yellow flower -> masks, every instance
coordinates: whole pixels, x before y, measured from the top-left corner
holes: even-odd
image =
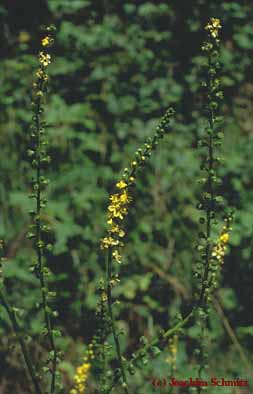
[[[110,279],[110,284],[112,287],[116,285],[116,284],[120,282],[120,280],[118,276],[119,275],[114,275],[116,276],[112,277],[111,281]]]
[[[118,218],[122,220],[123,218],[127,213],[127,209],[119,204],[111,204],[108,208],[109,214],[109,218],[114,217],[114,218]]]
[[[122,194],[120,196],[120,202],[124,204],[125,204],[129,203],[131,199],[130,198],[126,190],[124,190]]]
[[[224,227],[223,231],[221,234],[216,244],[213,249],[212,253],[212,257],[216,258],[219,262],[221,264],[223,264],[224,260],[225,253],[227,248],[227,244],[229,240],[229,233],[226,231],[225,233],[224,231],[226,228]]]
[[[219,19],[217,18],[211,18],[211,22],[213,27],[216,28],[220,29],[221,27],[221,23]]]
[[[113,257],[118,264],[121,264],[122,260],[122,258],[118,250],[114,250],[112,254]]]
[[[217,38],[219,33],[219,31],[221,28],[221,23],[219,19],[217,18],[211,18],[209,23],[208,23],[205,28],[208,32],[209,31],[213,38]]]
[[[119,241],[114,239],[113,238],[109,236],[110,237],[106,237],[102,239],[101,247],[102,249],[106,249],[110,247],[110,246],[114,246],[119,244]]]
[[[39,92],[38,90],[36,94],[38,97],[42,97],[43,95],[43,91],[39,90]]]
[[[116,185],[117,188],[122,189],[126,187],[128,185],[122,180],[120,180]]]
[[[119,202],[119,194],[115,194],[111,196],[110,195],[110,200],[111,200],[113,204],[115,204]]]
[[[41,69],[39,69],[36,73],[36,75],[38,78],[44,80],[42,81],[47,81],[48,79],[48,75]]]
[[[39,54],[39,62],[45,67],[47,67],[51,62],[51,56],[48,54],[41,51]]]
[[[109,230],[113,233],[118,233],[120,229],[119,225],[118,224],[114,224],[113,222],[113,225],[111,229]]]
[[[220,237],[220,242],[224,243],[224,244],[228,243],[229,239],[229,234],[227,233],[223,233]]]
[[[51,38],[48,36],[47,36],[43,38],[41,42],[42,46],[46,47],[46,46],[50,45],[51,42]]]
[[[118,233],[119,237],[122,238],[126,235],[125,234],[124,230],[120,229]]]
[[[114,224],[113,224],[112,228],[109,230],[113,233],[119,234],[117,235],[120,237],[124,237],[125,233],[124,230],[123,230],[118,226],[120,225]]]

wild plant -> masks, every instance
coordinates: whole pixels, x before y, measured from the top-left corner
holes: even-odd
[[[49,78],[47,73],[47,69],[51,62],[51,57],[49,50],[54,41],[53,34],[54,26],[48,27],[46,36],[42,38],[41,42],[42,50],[38,53],[39,67],[36,73],[36,80],[33,85],[34,89],[34,95],[32,103],[33,115],[30,135],[31,141],[31,145],[27,152],[34,170],[34,177],[32,180],[32,192],[29,197],[35,200],[35,208],[29,212],[32,218],[33,222],[30,226],[30,230],[28,234],[28,238],[34,240],[34,248],[36,252],[36,256],[31,266],[31,270],[35,275],[39,282],[41,294],[41,300],[39,304],[43,311],[44,315],[44,326],[41,333],[48,342],[48,356],[46,362],[46,366],[43,367],[43,372],[50,375],[50,394],[55,392],[57,384],[57,364],[59,360],[59,355],[56,348],[55,338],[60,335],[59,331],[54,329],[53,320],[58,314],[56,310],[54,310],[52,301],[56,295],[54,291],[50,291],[48,284],[48,278],[52,275],[49,268],[46,263],[46,251],[52,250],[52,245],[48,241],[48,233],[50,233],[51,229],[48,223],[43,217],[43,211],[47,203],[44,193],[49,181],[44,172],[51,160],[47,149],[48,141],[46,134],[47,125],[43,118],[44,107],[43,109],[44,97],[47,92],[47,86]]]
[[[171,121],[174,115],[174,110],[169,108],[158,125],[152,138],[148,139],[143,146],[137,150],[129,167],[125,168],[122,176],[115,185],[115,192],[110,196],[107,211],[107,234],[101,241],[101,246],[105,259],[104,276],[100,281],[98,289],[100,295],[96,313],[97,325],[92,341],[88,346],[82,364],[77,367],[70,394],[82,394],[86,392],[89,374],[93,375],[96,381],[94,394],[109,394],[113,392],[131,394],[130,376],[134,375],[138,367],[147,365],[150,357],[155,357],[169,345],[169,355],[168,360],[171,378],[176,370],[177,343],[184,328],[191,322],[199,328],[199,334],[194,352],[197,370],[197,376],[200,380],[208,370],[207,337],[208,320],[214,292],[219,287],[222,266],[227,248],[233,215],[225,210],[222,195],[222,181],[219,176],[219,165],[223,162],[217,151],[222,139],[222,119],[219,115],[221,99],[223,95],[221,90],[219,52],[221,22],[216,18],[211,18],[205,29],[208,37],[202,48],[207,61],[203,66],[204,114],[206,122],[204,130],[199,139],[198,145],[201,150],[201,168],[203,175],[198,181],[201,186],[198,207],[201,213],[199,220],[201,226],[197,248],[200,256],[194,265],[195,286],[192,304],[187,314],[179,319],[168,329],[160,331],[158,335],[152,338],[140,337],[141,347],[131,354],[122,352],[121,337],[124,333],[118,327],[115,311],[115,306],[120,302],[114,297],[113,290],[120,282],[120,266],[125,262],[122,256],[127,228],[125,224],[133,198],[133,190],[136,184],[140,170],[145,171],[146,164],[162,139],[172,130]],[[34,360],[24,337],[22,327],[17,316],[17,309],[9,304],[3,276],[1,271],[0,299],[8,315],[22,352],[35,394],[53,394],[65,392],[60,383],[60,376],[57,368],[62,353],[57,349],[56,338],[62,334],[55,327],[55,319],[57,312],[54,307],[55,292],[49,289],[48,283],[51,273],[47,263],[46,255],[52,248],[49,235],[51,230],[44,214],[46,204],[45,191],[49,181],[46,176],[45,169],[50,163],[50,157],[48,151],[47,125],[43,117],[44,101],[48,88],[49,77],[47,70],[52,60],[49,50],[54,41],[54,28],[50,26],[41,42],[42,47],[38,57],[39,65],[36,75],[32,105],[33,115],[30,133],[30,145],[27,153],[34,172],[30,197],[35,203],[30,212],[32,220],[28,236],[33,241],[35,256],[30,268],[37,280],[41,295],[38,305],[44,316],[44,325],[41,330],[41,335],[44,339],[43,345],[48,355],[42,368],[38,360]],[[219,224],[218,217],[224,213],[224,223],[219,231],[215,231],[215,226]],[[198,387],[198,392],[205,388]]]
[[[196,322],[201,328],[198,345],[195,349],[195,354],[198,360],[198,378],[202,378],[202,372],[208,370],[208,356],[206,348],[207,340],[206,331],[212,298],[213,291],[218,287],[221,269],[223,263],[229,237],[233,216],[232,212],[224,217],[224,225],[216,241],[214,227],[218,224],[217,216],[224,211],[224,201],[221,194],[222,180],[219,176],[219,165],[223,160],[219,153],[218,148],[221,144],[223,136],[223,119],[220,115],[221,102],[223,95],[221,88],[220,72],[221,68],[220,59],[220,34],[221,24],[219,19],[215,18],[211,18],[205,28],[208,36],[207,41],[202,45],[202,50],[205,55],[206,59],[201,71],[204,78],[202,85],[204,96],[204,104],[203,111],[206,122],[204,130],[198,141],[198,145],[201,151],[201,168],[203,175],[198,181],[201,186],[201,192],[197,208],[201,211],[201,215],[199,219],[201,227],[199,234],[199,242],[197,246],[199,253],[199,260],[196,262],[194,276],[196,279],[195,302],[195,310]],[[202,390],[199,386],[198,391]]]
[[[41,329],[41,336],[45,341],[44,345],[47,350],[47,358],[44,365],[37,368],[38,360],[34,361],[25,340],[22,328],[17,317],[18,308],[9,305],[3,289],[1,293],[2,303],[8,314],[13,328],[19,342],[28,371],[34,387],[35,393],[40,394],[47,392],[51,394],[55,393],[60,387],[57,377],[57,364],[59,360],[60,353],[56,348],[55,339],[61,333],[53,327],[53,318],[57,316],[57,312],[53,307],[52,301],[56,296],[55,292],[51,291],[48,286],[48,278],[52,275],[46,263],[46,251],[51,250],[52,246],[47,240],[50,227],[46,220],[43,211],[46,205],[45,190],[50,180],[45,175],[45,169],[50,162],[50,157],[47,150],[48,140],[46,134],[47,125],[43,118],[45,96],[47,95],[49,77],[47,70],[51,62],[50,48],[54,42],[53,35],[55,28],[52,26],[47,27],[45,36],[41,39],[41,49],[38,56],[38,60],[39,66],[35,75],[36,79],[33,85],[33,95],[31,104],[33,113],[32,122],[30,129],[30,140],[27,155],[30,161],[34,174],[31,184],[32,191],[29,196],[34,202],[34,206],[29,213],[32,219],[32,223],[27,234],[27,238],[34,241],[35,256],[30,267],[30,271],[33,272],[38,281],[41,295],[41,299],[37,303],[37,307],[44,312],[44,325]]]
[[[208,368],[208,355],[206,349],[206,330],[212,295],[219,283],[233,217],[233,212],[225,213],[224,224],[217,239],[212,227],[218,224],[217,215],[225,210],[222,196],[219,192],[222,182],[218,174],[218,165],[223,161],[218,155],[217,149],[221,142],[223,135],[221,131],[223,119],[219,116],[220,102],[223,96],[220,85],[219,73],[221,66],[219,60],[219,32],[221,28],[220,19],[212,18],[205,28],[208,36],[207,41],[202,45],[202,50],[206,56],[206,62],[203,66],[204,110],[206,121],[205,131],[197,143],[202,150],[201,169],[205,175],[198,181],[201,185],[201,193],[199,198],[198,209],[203,212],[199,219],[202,228],[199,234],[199,242],[197,248],[200,254],[200,259],[195,263],[194,277],[196,281],[196,287],[192,307],[188,314],[173,327],[166,331],[161,331],[160,336],[149,341],[144,337],[140,338],[144,346],[133,354],[129,361],[122,355],[119,338],[121,333],[117,330],[113,310],[114,301],[112,295],[112,288],[120,281],[117,267],[122,261],[121,250],[124,245],[122,240],[125,235],[125,229],[121,226],[127,214],[131,200],[131,189],[136,181],[137,170],[144,165],[158,141],[169,128],[169,122],[173,110],[168,111],[161,122],[153,139],[148,141],[143,148],[136,151],[135,158],[131,163],[130,168],[126,168],[122,178],[116,185],[116,193],[111,196],[108,208],[107,222],[109,227],[107,236],[102,239],[101,247],[106,253],[106,272],[105,279],[101,281],[101,312],[105,324],[100,342],[103,349],[102,353],[103,365],[100,371],[102,375],[99,393],[109,394],[116,385],[120,384],[126,394],[129,394],[127,372],[131,375],[135,373],[135,368],[139,361],[146,366],[149,357],[159,353],[169,341],[171,354],[176,354],[175,339],[185,325],[192,319],[201,328],[194,353],[197,360],[198,379],[202,379],[202,372]],[[111,332],[113,336],[117,359],[117,368],[108,373],[108,363],[105,358],[110,356],[110,349],[106,349],[106,338]],[[175,356],[170,358],[171,374],[175,367]],[[203,388],[198,387],[198,393]]]

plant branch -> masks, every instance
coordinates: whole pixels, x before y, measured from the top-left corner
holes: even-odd
[[[214,306],[217,312],[220,317],[225,328],[232,342],[235,346],[238,351],[240,357],[242,361],[247,369],[250,376],[252,376],[252,368],[249,361],[248,361],[247,357],[244,352],[244,350],[239,342],[235,333],[228,319],[225,314],[219,301],[216,297],[213,300]]]
[[[179,322],[173,327],[164,332],[160,337],[157,337],[136,352],[133,358],[133,362],[135,362],[139,359],[142,358],[142,352],[146,352],[152,348],[153,346],[157,346],[157,345],[173,335],[186,325],[191,319],[193,315],[194,309],[184,318],[184,319]]]
[[[6,310],[12,325],[14,331],[16,335],[21,348],[24,359],[35,390],[35,394],[42,394],[42,391],[39,384],[33,364],[34,364],[31,358],[30,354],[27,348],[22,334],[14,312],[9,304],[2,291],[0,289],[0,298],[4,307]]]

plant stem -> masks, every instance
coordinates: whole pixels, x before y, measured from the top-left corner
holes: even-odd
[[[183,319],[183,320],[179,322],[173,327],[169,329],[164,333],[163,333],[161,338],[159,337],[154,338],[151,342],[147,344],[135,354],[134,361],[134,362],[141,358],[141,352],[146,351],[147,351],[152,347],[158,345],[161,341],[170,337],[174,334],[180,329],[186,325],[190,320],[192,318],[194,309]]]
[[[36,196],[36,237],[37,247],[36,247],[38,263],[40,285],[41,289],[42,297],[42,305],[43,307],[45,320],[50,346],[53,352],[53,356],[52,365],[51,375],[50,394],[53,394],[55,391],[55,380],[57,361],[57,355],[54,340],[52,329],[52,324],[51,319],[48,312],[48,305],[46,293],[47,290],[44,275],[44,266],[42,249],[40,244],[42,243],[41,226],[42,226],[41,221],[41,140],[40,136],[41,122],[40,118],[41,108],[41,98],[39,97],[37,101],[35,120],[37,136],[37,163],[36,182],[38,186]],[[40,81],[39,90],[43,90],[43,82]]]
[[[114,340],[115,343],[117,356],[123,380],[126,386],[124,390],[126,394],[130,394],[127,386],[127,380],[125,371],[122,358],[120,345],[117,333],[116,332],[114,314],[113,316],[112,304],[111,285],[110,280],[111,282],[112,272],[112,252],[110,247],[108,250],[106,261],[106,271],[107,291],[107,295],[108,309],[111,322],[111,326]]]
[[[209,138],[208,157],[209,164],[208,169],[208,188],[210,192],[211,197],[210,204],[207,209],[206,214],[206,237],[207,241],[205,255],[205,268],[203,278],[201,291],[199,301],[199,306],[203,307],[204,296],[205,290],[208,286],[207,282],[208,278],[209,270],[209,263],[211,246],[210,242],[211,230],[211,215],[213,211],[214,194],[213,187],[212,179],[213,161],[213,142],[214,124],[214,120],[213,122],[214,116],[212,108],[210,112],[209,124],[211,131]]]
[[[247,370],[249,376],[252,376],[252,368],[250,363],[245,353],[243,348],[240,343],[230,323],[223,310],[218,296],[212,301],[217,312],[220,317],[225,328],[232,342],[237,350],[242,362]]]
[[[0,292],[0,298],[2,301],[2,303],[8,314],[10,320],[12,324],[13,329],[16,335],[21,348],[24,359],[29,373],[34,386],[35,392],[37,394],[42,394],[42,390],[41,389],[34,369],[32,360],[21,332],[21,330],[17,321],[15,314],[12,309],[7,300],[1,290]]]
[[[220,92],[217,92],[217,87],[219,84],[216,74],[218,64],[212,65],[212,58],[213,54],[209,50],[207,59],[208,77],[206,85],[206,94],[208,113],[208,127],[207,132],[206,145],[208,148],[206,161],[207,159],[208,165],[206,169],[204,160],[204,168],[202,168],[208,172],[207,182],[203,191],[204,209],[206,212],[206,227],[204,236],[206,241],[205,254],[201,256],[203,260],[204,270],[201,276],[202,281],[201,288],[197,305],[200,308],[199,313],[201,313],[201,332],[199,338],[199,345],[200,351],[198,369],[198,378],[201,379],[202,371],[208,367],[207,361],[206,344],[205,332],[207,328],[208,310],[208,306],[210,289],[209,272],[210,274],[212,240],[211,240],[213,223],[215,218],[216,204],[216,195],[214,182],[216,180],[214,168],[214,154],[215,142],[217,138],[215,134],[215,115],[214,108],[218,107],[216,100]],[[212,48],[216,42],[214,40],[214,43],[210,42],[203,46],[204,50]],[[203,390],[199,385],[197,389],[198,394]],[[209,30],[209,35],[214,38],[217,37],[212,35],[211,30]]]

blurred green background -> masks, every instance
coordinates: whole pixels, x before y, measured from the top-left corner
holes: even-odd
[[[36,358],[44,356],[38,337],[42,317],[35,304],[39,297],[38,283],[28,269],[34,252],[31,243],[26,238],[29,222],[28,212],[32,203],[28,196],[32,174],[26,155],[29,139],[31,88],[37,64],[38,45],[41,37],[41,26],[54,23],[57,27],[53,61],[49,69],[51,80],[45,115],[50,126],[48,131],[52,164],[48,174],[51,180],[48,192],[47,218],[53,229],[54,250],[48,257],[48,263],[55,275],[49,286],[57,291],[58,324],[64,334],[58,343],[65,353],[61,369],[67,394],[75,368],[81,362],[85,347],[91,339],[96,325],[94,315],[98,298],[96,288],[103,273],[104,261],[98,245],[106,230],[106,211],[109,194],[138,147],[151,135],[158,121],[168,106],[173,105],[177,112],[172,132],[161,144],[149,163],[147,171],[140,173],[127,228],[127,244],[120,276],[121,282],[114,291],[121,303],[117,310],[120,324],[127,332],[121,344],[128,355],[139,346],[138,337],[155,335],[159,325],[165,328],[172,324],[175,313],[189,304],[192,287],[192,265],[196,256],[195,247],[198,237],[198,213],[196,206],[199,187],[196,181],[200,174],[199,153],[196,148],[197,137],[204,126],[201,109],[199,68],[203,61],[200,48],[204,37],[203,28],[211,16],[222,20],[222,81],[225,98],[222,110],[226,120],[223,150],[225,163],[220,172],[224,180],[224,196],[230,205],[236,207],[236,217],[228,255],[225,261],[222,287],[219,293],[219,304],[224,313],[219,315],[214,307],[209,329],[211,364],[210,376],[249,378],[246,362],[224,327],[224,315],[228,320],[251,366],[252,360],[253,330],[252,303],[253,243],[253,163],[252,159],[253,137],[252,98],[253,10],[251,1],[211,1],[197,0],[177,1],[53,0],[21,1],[1,1],[0,129],[1,162],[0,167],[0,199],[1,203],[0,238],[4,239],[7,260],[4,267],[9,300],[24,311],[20,320],[35,340],[30,346]],[[25,380],[23,362],[6,314],[0,306],[0,394],[29,393]],[[169,353],[166,349],[161,356],[135,375],[132,388],[137,394],[161,392],[150,385],[151,376],[168,376],[169,367],[165,360]],[[194,360],[192,354],[196,332],[191,327],[180,337],[176,377],[194,376]],[[221,388],[217,392],[232,394],[231,389]],[[89,383],[92,391],[93,379]]]

